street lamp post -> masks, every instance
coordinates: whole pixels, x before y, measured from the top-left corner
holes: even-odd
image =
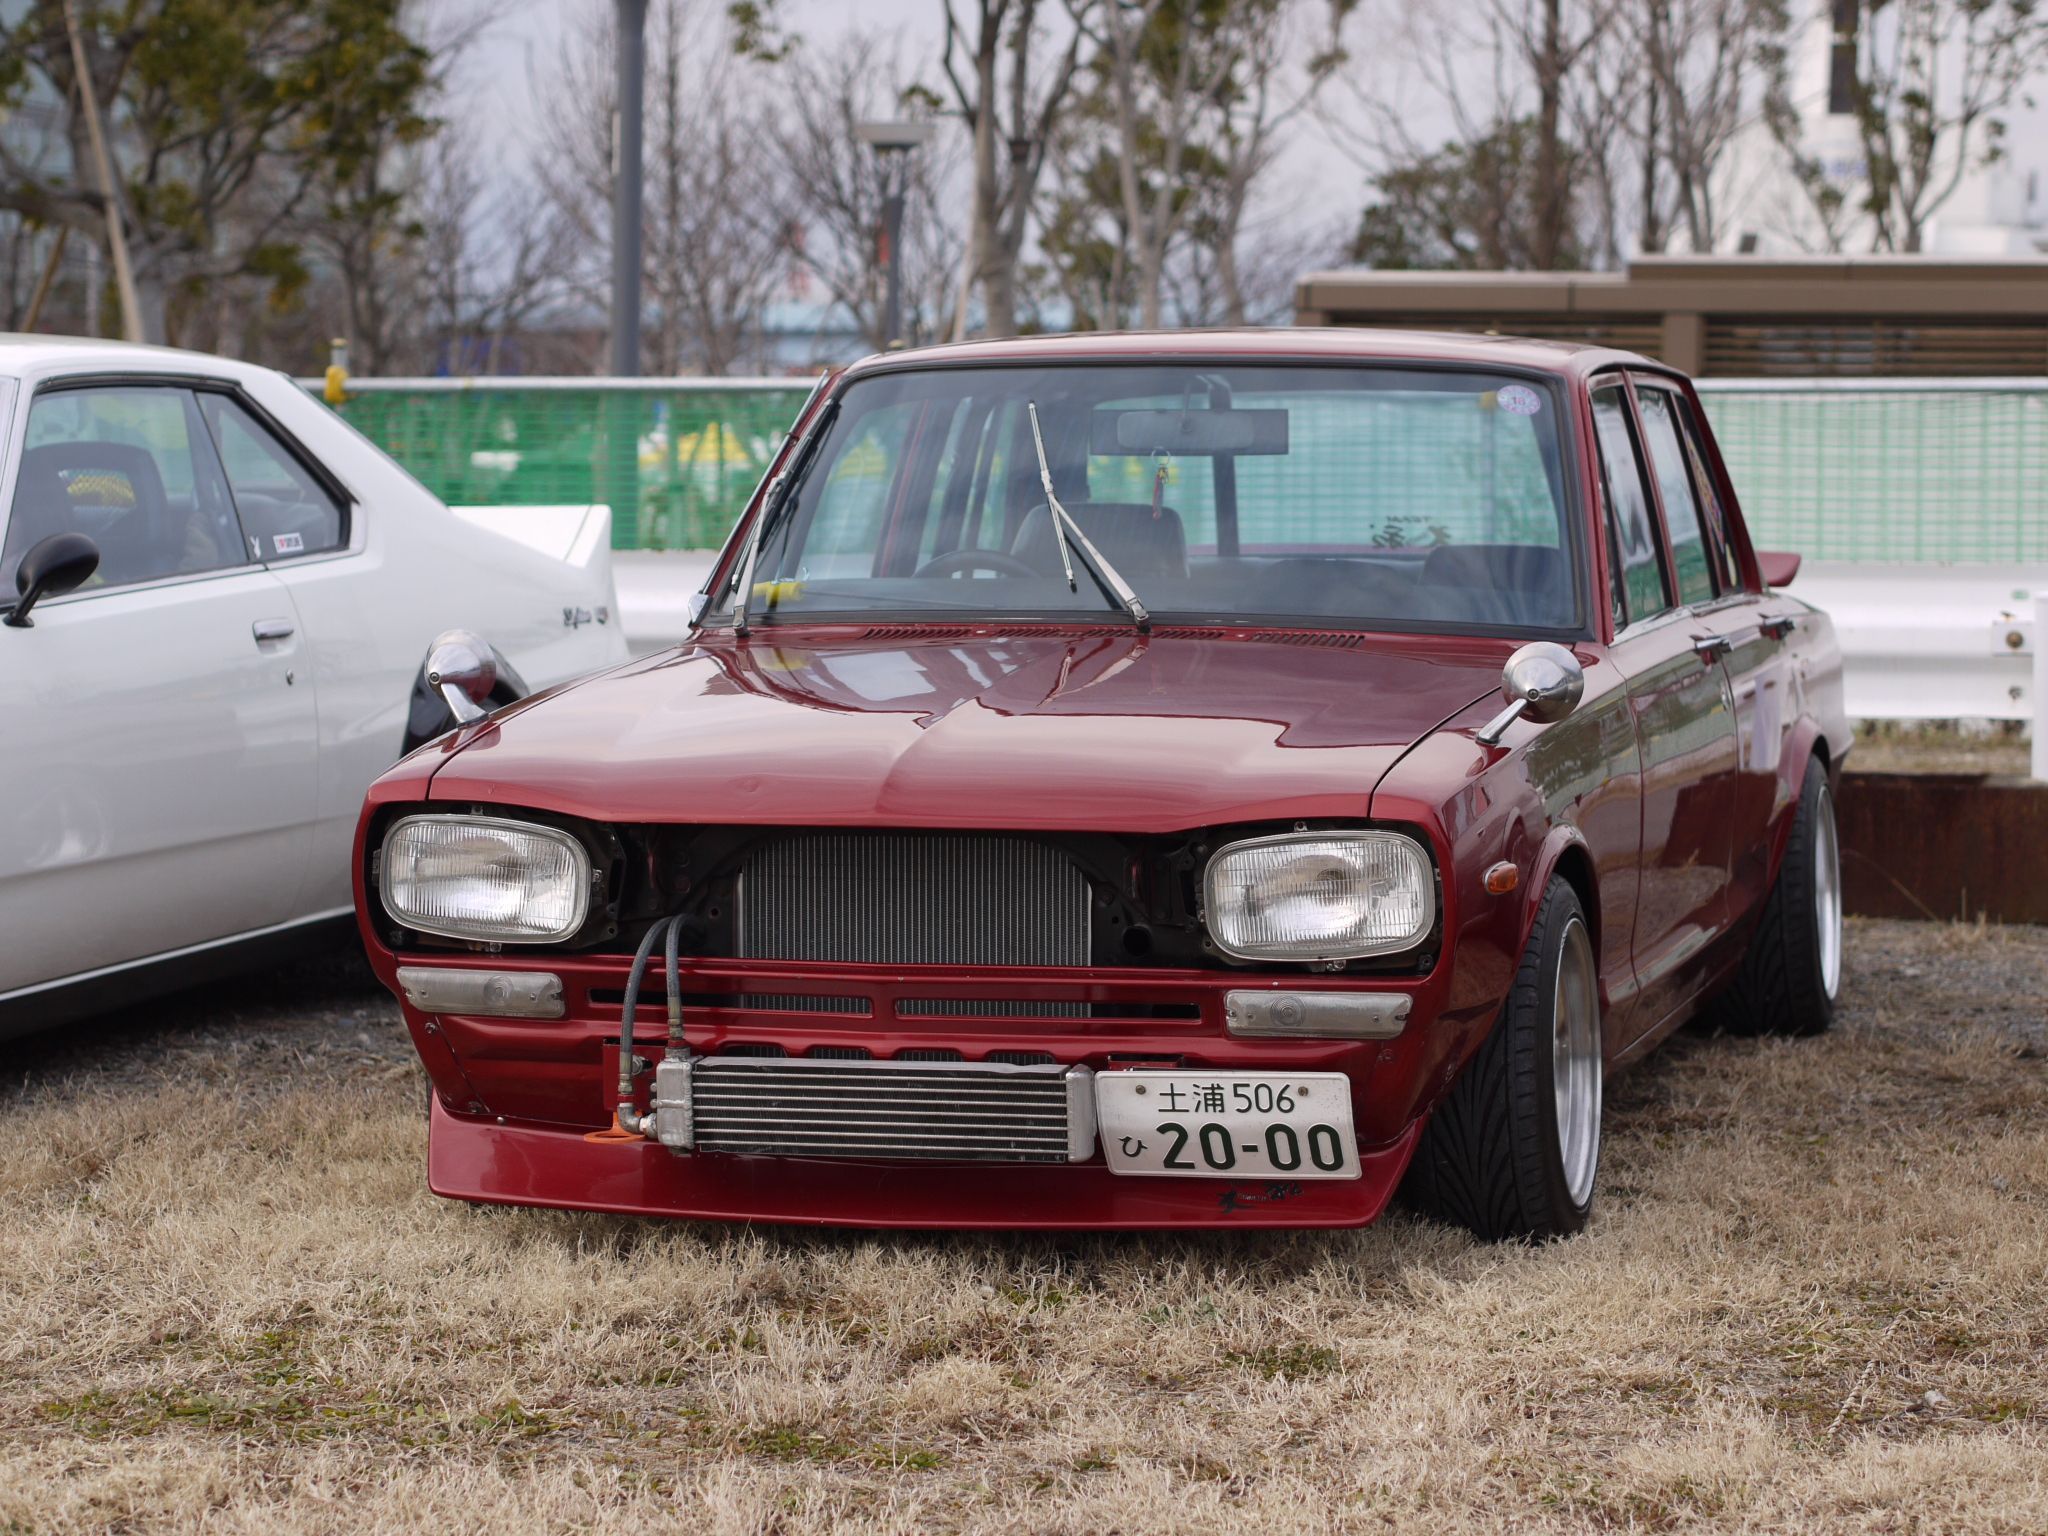
[[[881,180],[886,296],[883,332],[886,346],[897,346],[905,342],[902,291],[901,233],[907,186],[907,153],[929,142],[934,131],[929,123],[905,121],[876,121],[857,124],[856,134],[876,151]]]
[[[614,180],[612,261],[611,367],[615,376],[637,376],[640,370],[640,290],[642,247],[642,137],[645,23],[648,0],[616,0],[616,75],[617,107],[614,122]]]

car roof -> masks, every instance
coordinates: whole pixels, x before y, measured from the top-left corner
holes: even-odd
[[[1352,327],[1299,327],[1069,333],[959,342],[871,356],[852,366],[855,373],[915,366],[949,366],[988,362],[1125,362],[1189,358],[1242,360],[1247,362],[1416,361],[1516,367],[1579,377],[1610,365],[1660,366],[1634,353],[1592,344],[1498,335]]]
[[[126,371],[223,377],[247,377],[267,372],[257,366],[201,352],[106,339],[0,332],[0,377],[28,378],[69,371],[120,372]]]

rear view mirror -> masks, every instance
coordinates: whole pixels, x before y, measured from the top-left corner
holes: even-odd
[[[1756,556],[1761,576],[1768,587],[1779,588],[1789,586],[1796,577],[1802,562],[1801,556],[1796,552],[1758,550]]]
[[[1277,455],[1289,452],[1289,413],[1284,409],[1224,409],[1097,409],[1091,415],[1091,451],[1098,456],[1152,455],[1161,452],[1179,456]]]
[[[19,598],[2,622],[11,627],[33,627],[29,612],[43,596],[60,595],[78,588],[95,573],[101,557],[95,541],[80,532],[66,532],[49,536],[32,546],[21,558],[15,575]]]

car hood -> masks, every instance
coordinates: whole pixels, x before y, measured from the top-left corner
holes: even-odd
[[[1237,821],[1365,815],[1377,780],[1416,740],[1496,686],[1509,642],[1276,631],[1032,631],[887,627],[735,639],[725,634],[618,669],[452,739],[449,758],[432,779],[431,798],[524,807],[617,822],[984,827],[1162,832]]]

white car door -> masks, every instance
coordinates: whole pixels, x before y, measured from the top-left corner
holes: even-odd
[[[99,573],[80,590],[36,604],[29,627],[0,630],[0,995],[288,923],[304,879],[316,785],[316,707],[290,591],[253,558],[192,391],[171,383],[45,383],[28,402],[14,460],[0,579],[10,594],[21,555],[47,535],[74,529],[93,538],[102,552]]]

